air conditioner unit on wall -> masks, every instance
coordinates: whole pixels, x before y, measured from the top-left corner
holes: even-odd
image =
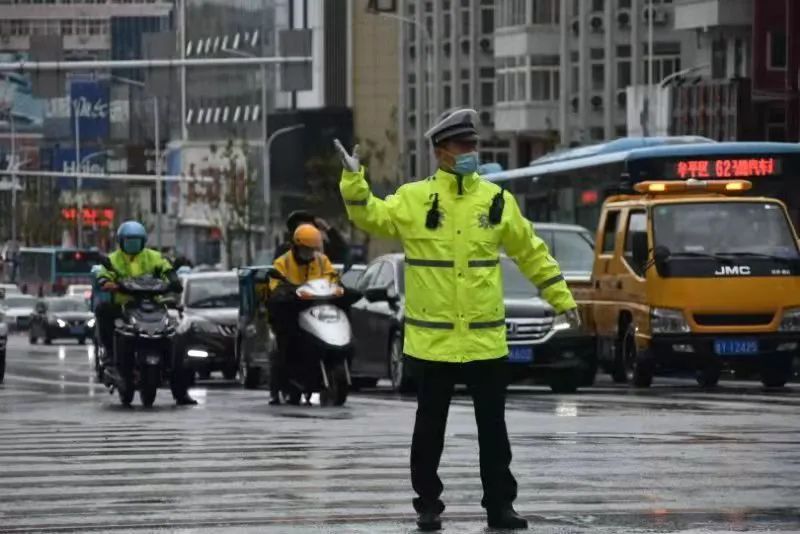
[[[617,20],[619,27],[624,28],[630,28],[631,24],[631,14],[629,10],[621,10],[617,15]]]
[[[602,33],[604,25],[604,20],[602,16],[598,15],[595,15],[590,18],[590,27],[593,33]]]

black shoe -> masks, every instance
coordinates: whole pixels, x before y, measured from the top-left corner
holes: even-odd
[[[488,512],[488,526],[492,528],[505,529],[528,529],[528,521],[514,511],[513,507],[509,506],[499,510]]]
[[[422,512],[418,514],[416,522],[419,530],[424,531],[434,531],[441,530],[441,518],[439,513],[433,512]]]
[[[182,397],[178,399],[176,399],[176,404],[180,406],[193,405],[197,405],[198,403],[197,401],[187,394]]]

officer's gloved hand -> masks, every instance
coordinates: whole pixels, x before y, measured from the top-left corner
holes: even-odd
[[[564,313],[564,316],[571,328],[576,329],[580,328],[582,323],[580,316],[576,307],[572,309],[568,310]]]
[[[359,150],[359,145],[356,145],[353,149],[352,154],[349,154],[338,139],[334,139],[334,146],[338,153],[343,166],[347,170],[351,172],[358,172],[361,168],[361,166],[358,152]]]

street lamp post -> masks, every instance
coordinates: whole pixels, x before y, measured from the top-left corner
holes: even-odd
[[[304,124],[301,123],[281,128],[275,131],[266,141],[264,148],[264,163],[263,190],[263,196],[266,226],[270,229],[271,217],[271,181],[270,158],[270,153],[271,145],[277,137],[298,129],[305,128]]]
[[[17,234],[17,205],[16,182],[17,178],[15,174],[11,174],[11,198],[12,208],[11,237],[12,245],[16,250]],[[16,158],[16,137],[15,122],[13,114],[13,110],[9,106],[9,115],[11,135],[11,165],[16,166],[17,165]]]
[[[76,171],[79,173],[76,179],[76,203],[77,207],[76,220],[77,227],[76,232],[76,240],[77,248],[81,250],[83,243],[83,223],[82,218],[83,206],[82,179],[80,173],[82,164],[80,156],[80,131],[79,114],[80,110],[73,100],[71,104],[73,109],[74,121],[75,153]]]

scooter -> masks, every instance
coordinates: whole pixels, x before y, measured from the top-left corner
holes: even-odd
[[[298,321],[299,334],[292,341],[290,352],[286,362],[286,378],[281,390],[290,404],[299,404],[303,395],[308,398],[311,393],[319,392],[321,404],[325,406],[342,406],[346,401],[351,383],[349,367],[352,360],[353,348],[352,330],[347,314],[341,307],[346,300],[344,288],[325,279],[313,280],[299,286],[292,284],[277,270],[271,269],[268,275],[294,288],[295,305],[299,306]]]
[[[123,307],[122,318],[116,320],[113,352],[116,365],[103,369],[103,381],[112,394],[116,388],[121,403],[126,406],[130,405],[137,390],[143,407],[151,407],[155,400],[158,388],[166,378],[171,378],[173,389],[189,386],[182,380],[175,380],[172,362],[173,347],[172,342],[177,326],[169,314],[166,304],[158,298],[170,294],[173,290],[171,284],[161,278],[160,273],[118,280],[119,291],[132,297],[132,301]],[[110,271],[115,271],[108,258],[103,258],[102,263]]]

